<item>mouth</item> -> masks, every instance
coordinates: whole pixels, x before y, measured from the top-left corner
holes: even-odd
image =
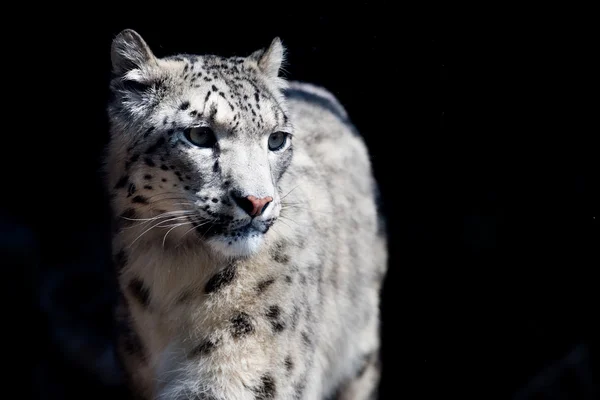
[[[201,223],[197,224],[196,231],[201,237],[206,238],[220,236],[234,242],[263,235],[267,233],[273,222],[260,221],[260,222],[253,219],[240,226],[233,227],[228,224]]]
[[[264,235],[269,229],[272,224],[264,221],[258,221],[252,220],[239,226],[212,226],[208,228],[202,229],[202,226],[197,229],[201,238],[211,247],[217,252],[227,257],[242,257],[247,256],[256,252],[260,249],[264,239]]]

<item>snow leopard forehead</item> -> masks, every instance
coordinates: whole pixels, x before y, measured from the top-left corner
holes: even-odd
[[[109,106],[109,114],[114,125],[121,131],[145,131],[152,129],[173,129],[202,123],[217,126],[229,135],[258,136],[277,130],[291,130],[282,91],[286,86],[285,80],[279,77],[279,70],[283,61],[284,50],[280,40],[276,38],[267,49],[258,50],[247,57],[224,57],[212,55],[196,55],[182,54],[159,58],[155,57],[148,46],[138,34],[132,31],[124,31],[113,42],[113,72],[115,76],[111,82],[112,100]]]

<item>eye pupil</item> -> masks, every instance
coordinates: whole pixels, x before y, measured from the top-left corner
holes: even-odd
[[[283,132],[274,132],[276,133],[271,134],[268,140],[268,145],[270,150],[273,151],[280,149],[280,148],[284,147],[285,144],[287,140],[287,133]]]
[[[216,143],[216,139],[212,130],[208,127],[196,127],[192,128],[189,128],[184,131],[184,135],[187,140],[196,146],[201,147],[212,147]]]

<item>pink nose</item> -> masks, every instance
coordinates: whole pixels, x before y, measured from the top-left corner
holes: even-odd
[[[267,207],[268,204],[273,201],[273,197],[269,196],[260,199],[251,195],[246,197],[233,197],[238,205],[239,206],[251,216],[254,217],[262,214]]]
[[[247,198],[251,203],[253,207],[252,211],[250,213],[251,216],[256,216],[262,214],[262,213],[266,207],[267,204],[273,201],[273,198],[269,196],[261,199],[259,199],[254,196],[248,196]]]

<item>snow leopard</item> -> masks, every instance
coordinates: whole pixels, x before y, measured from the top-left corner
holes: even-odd
[[[280,399],[376,399],[381,374],[380,349],[380,292],[387,268],[387,244],[385,222],[379,206],[379,192],[366,142],[351,121],[345,108],[331,92],[315,84],[287,79],[284,75],[286,49],[278,36],[267,46],[242,56],[180,54],[157,57],[139,33],[127,28],[113,38],[111,49],[112,73],[107,111],[111,132],[104,164],[113,217],[112,252],[119,288],[119,302],[115,315],[118,326],[118,351],[132,394],[141,399],[163,400],[174,399],[239,400]]]

